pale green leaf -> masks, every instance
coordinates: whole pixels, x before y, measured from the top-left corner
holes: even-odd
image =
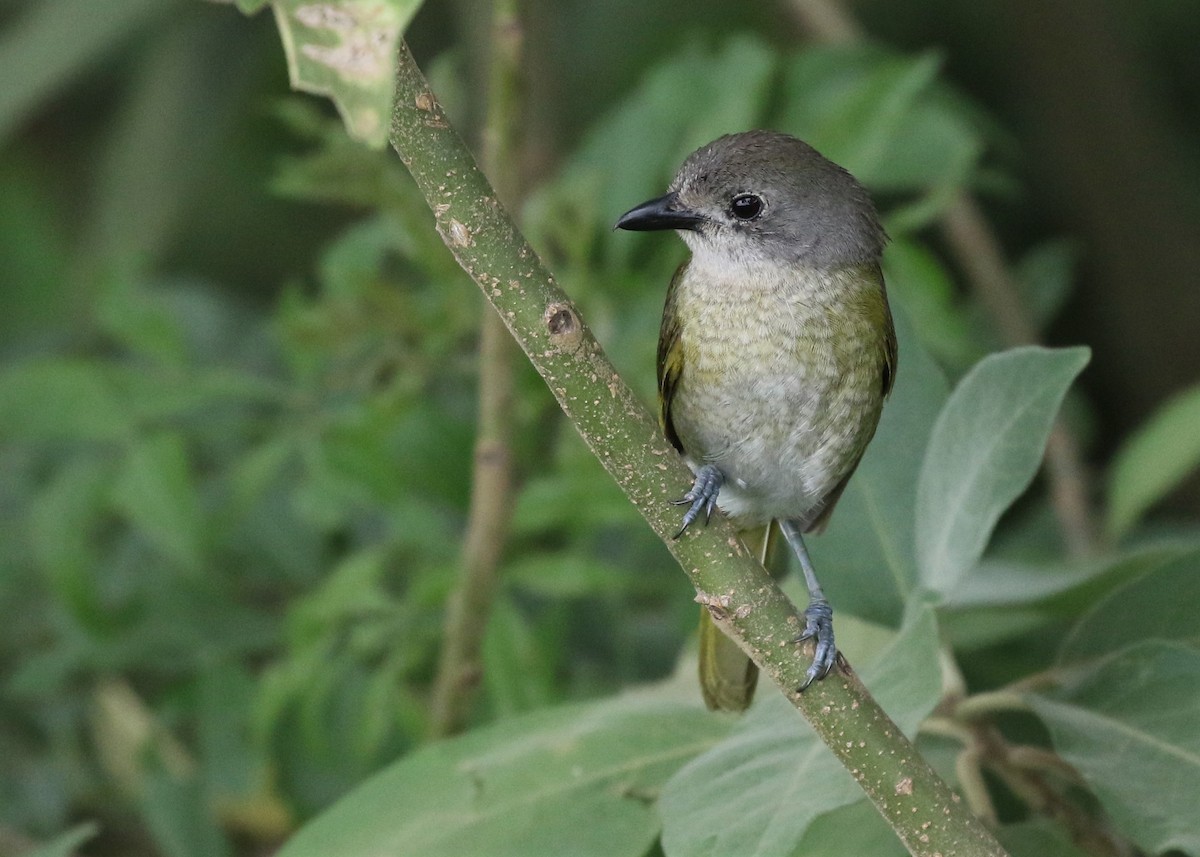
[[[909,853],[870,801],[864,798],[859,801],[836,809],[817,817],[807,829],[794,853],[794,857],[901,857]]]
[[[1200,813],[1196,812],[1200,785],[1200,731],[1196,727],[1196,713],[1200,708],[1200,652],[1182,645],[1153,642],[1133,646],[1100,663],[1052,696],[1029,696],[1035,711],[1048,726],[1057,752],[1083,775],[1119,831],[1152,855],[1175,848],[1191,855],[1200,852]]]
[[[1123,536],[1155,502],[1161,499],[1200,464],[1200,386],[1195,386],[1173,398],[1159,409],[1120,449],[1114,459],[1109,482],[1109,503],[1107,527],[1114,539]]]
[[[997,837],[1012,857],[1088,857],[1089,853],[1073,843],[1066,828],[1045,817],[1005,826],[996,831]]]
[[[1152,570],[1168,564],[1188,551],[1177,545],[1159,545],[1120,555],[1099,557],[1067,563],[1037,564],[985,559],[948,595],[939,612],[940,625],[946,638],[958,649],[971,649],[1025,636],[1036,629],[1076,620],[1082,612],[1090,610],[1109,593]],[[1098,639],[1124,645],[1128,638],[1112,634],[1110,626],[1095,629]],[[1088,657],[1087,648],[1093,644],[1090,639],[1081,645],[1082,657]],[[1110,645],[1104,645],[1100,651],[1108,651]]]
[[[781,694],[768,693],[739,721],[729,737],[682,769],[667,785],[660,802],[663,821],[663,848],[668,855],[757,855],[791,855],[814,821],[824,814],[862,799],[861,788]],[[941,690],[937,633],[931,610],[921,609],[863,674],[863,679],[883,707],[910,735],[937,703]]]
[[[295,89],[331,97],[352,136],[379,149],[386,144],[393,89],[396,47],[401,34],[421,4],[419,0],[271,0],[285,51],[291,83]]]
[[[953,609],[993,606],[1000,607],[1041,604],[1057,600],[1076,590],[1085,590],[1085,594],[1098,589],[1099,594],[1127,582],[1190,552],[1186,546],[1168,543],[1145,546],[1135,550],[1060,563],[1030,563],[1013,560],[986,559],[979,564],[977,573],[964,577],[957,588],[947,597],[944,606]]]
[[[1089,350],[1083,347],[1055,350],[1032,346],[1017,348],[985,358],[966,375],[952,393],[936,423],[923,462],[917,491],[916,520],[917,553],[923,582],[931,590],[947,595],[978,561],[1002,512],[1028,487],[1042,459],[1047,436],[1067,388],[1089,360]]]
[[[1058,657],[1060,665],[1091,661],[1121,649],[1132,642],[1149,639],[1200,645],[1200,579],[1200,551],[1194,550],[1175,556],[1151,553],[1146,556],[1143,573],[1110,593],[1100,601],[1075,625],[1061,647]]]
[[[424,747],[364,783],[307,826],[278,852],[279,857],[379,857],[408,854],[426,857],[569,855],[576,857],[641,857],[656,839],[660,823],[652,803],[664,781],[683,763],[708,747],[727,730],[729,720],[712,716],[699,707],[657,699],[650,695],[630,695],[603,702],[562,707],[507,720],[456,739]]]

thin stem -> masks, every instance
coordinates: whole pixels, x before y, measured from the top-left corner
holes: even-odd
[[[1055,752],[1041,747],[1024,745],[1010,747],[1008,754],[1009,762],[1019,768],[1033,772],[1045,772],[1053,774],[1076,786],[1085,786],[1085,781],[1081,774],[1071,765]]]
[[[864,33],[858,22],[837,3],[824,0],[789,0],[793,15],[803,28],[816,40],[831,44],[861,41]]]
[[[841,669],[802,693],[798,691],[812,657],[812,644],[792,644],[802,624],[798,611],[741,542],[730,522],[718,515],[708,526],[672,540],[677,521],[671,501],[691,485],[691,473],[661,435],[656,420],[619,376],[575,308],[521,235],[449,122],[403,41],[398,50],[397,84],[390,139],[434,212],[436,227],[459,264],[482,289],[589,447],[678,561],[717,622],[780,688],[852,775],[911,853],[920,857],[997,857],[1006,853],[990,833],[926,763],[849,668]]]
[[[1098,857],[1133,857],[1137,852],[1134,846],[1110,828],[1106,821],[1087,808],[1081,806],[1062,792],[1043,774],[1051,769],[1055,776],[1076,782],[1062,770],[1065,763],[1051,767],[1047,757],[1057,757],[1046,751],[1037,752],[1037,748],[1010,747],[997,728],[988,724],[978,723],[973,726],[973,748],[981,762],[1001,779],[1010,790],[1033,810],[1048,817],[1065,828],[1079,848]]]
[[[1022,694],[1001,690],[1002,691],[983,692],[968,696],[960,701],[955,707],[954,713],[957,718],[964,721],[970,721],[992,716],[997,713],[1014,711],[1027,712],[1032,709]]]
[[[474,455],[470,509],[463,545],[459,577],[447,603],[441,652],[432,696],[430,734],[436,738],[462,731],[483,675],[482,644],[498,585],[498,567],[508,532],[513,502],[512,407],[515,352],[511,338],[497,314],[485,304],[481,321],[479,354],[478,423]],[[494,0],[491,33],[492,51],[487,119],[483,135],[483,168],[502,197],[512,203],[519,194],[516,157],[519,122],[520,29],[515,0]]]
[[[998,823],[998,815],[983,776],[979,751],[971,744],[956,755],[955,768],[957,778],[966,800],[974,813],[990,826],[995,827]]]

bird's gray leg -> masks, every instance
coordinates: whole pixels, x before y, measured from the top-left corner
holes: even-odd
[[[806,624],[803,632],[795,642],[815,638],[815,649],[813,662],[807,671],[805,680],[799,689],[804,690],[815,680],[822,678],[831,670],[838,657],[834,636],[832,610],[817,579],[799,527],[793,519],[779,520],[782,532],[798,558],[803,572],[809,596],[809,603],[804,612]]]
[[[705,523],[709,520],[725,477],[718,468],[708,463],[697,470],[692,488],[679,500],[673,501],[674,505],[689,505],[684,515],[680,529],[672,537],[677,540],[703,511]]]

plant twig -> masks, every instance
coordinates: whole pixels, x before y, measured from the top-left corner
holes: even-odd
[[[1011,747],[994,725],[978,722],[971,725],[972,739],[971,750],[981,763],[996,774],[1014,794],[1032,809],[1064,827],[1079,848],[1097,857],[1133,857],[1137,852],[1135,847],[1111,828],[1107,821],[1068,797],[1045,774],[1051,770],[1056,778],[1064,779],[1070,784],[1077,784],[1082,778],[1055,754],[1028,747]]]
[[[401,41],[390,139],[434,212],[436,227],[459,264],[480,286],[590,448],[676,558],[720,626],[736,640],[806,718],[863,789],[912,854],[927,857],[1005,855],[1003,848],[920,756],[849,668],[840,669],[802,694],[798,690],[812,654],[811,643],[793,643],[802,624],[796,608],[743,546],[731,524],[719,515],[705,528],[672,540],[678,517],[669,502],[691,484],[691,474],[660,434],[656,421],[621,379],[567,297],[520,234],[449,122],[405,44]]]
[[[789,0],[793,15],[800,24],[814,39],[830,44],[860,41],[865,34],[858,22],[837,3],[826,0]]]
[[[482,643],[498,584],[498,569],[509,526],[514,486],[511,444],[514,355],[513,342],[498,315],[485,304],[480,328],[478,397],[479,406],[469,515],[463,545],[459,578],[447,604],[441,652],[431,702],[430,734],[436,738],[456,733],[464,727],[482,675]],[[490,65],[487,119],[483,133],[483,167],[501,197],[513,205],[519,193],[516,155],[520,108],[518,102],[521,35],[515,0],[494,0],[491,30],[492,56]]]
[[[1035,344],[1039,339],[1037,328],[1023,302],[996,235],[974,199],[965,192],[960,192],[951,202],[941,218],[941,229],[949,247],[975,296],[994,321],[1001,338],[1008,345]],[[1067,549],[1074,556],[1091,556],[1098,551],[1098,532],[1089,498],[1087,470],[1084,464],[1078,439],[1061,416],[1056,422],[1047,441],[1045,467],[1052,505]],[[788,0],[794,17],[815,40],[828,44],[841,44],[862,40],[862,26],[835,0]]]

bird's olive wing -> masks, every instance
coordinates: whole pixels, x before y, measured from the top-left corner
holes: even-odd
[[[657,370],[660,425],[666,438],[679,452],[684,453],[683,447],[671,419],[671,407],[677,385],[683,369],[684,356],[680,336],[680,328],[675,307],[675,297],[676,289],[687,267],[686,261],[677,270],[668,289],[659,339],[657,357]]]

